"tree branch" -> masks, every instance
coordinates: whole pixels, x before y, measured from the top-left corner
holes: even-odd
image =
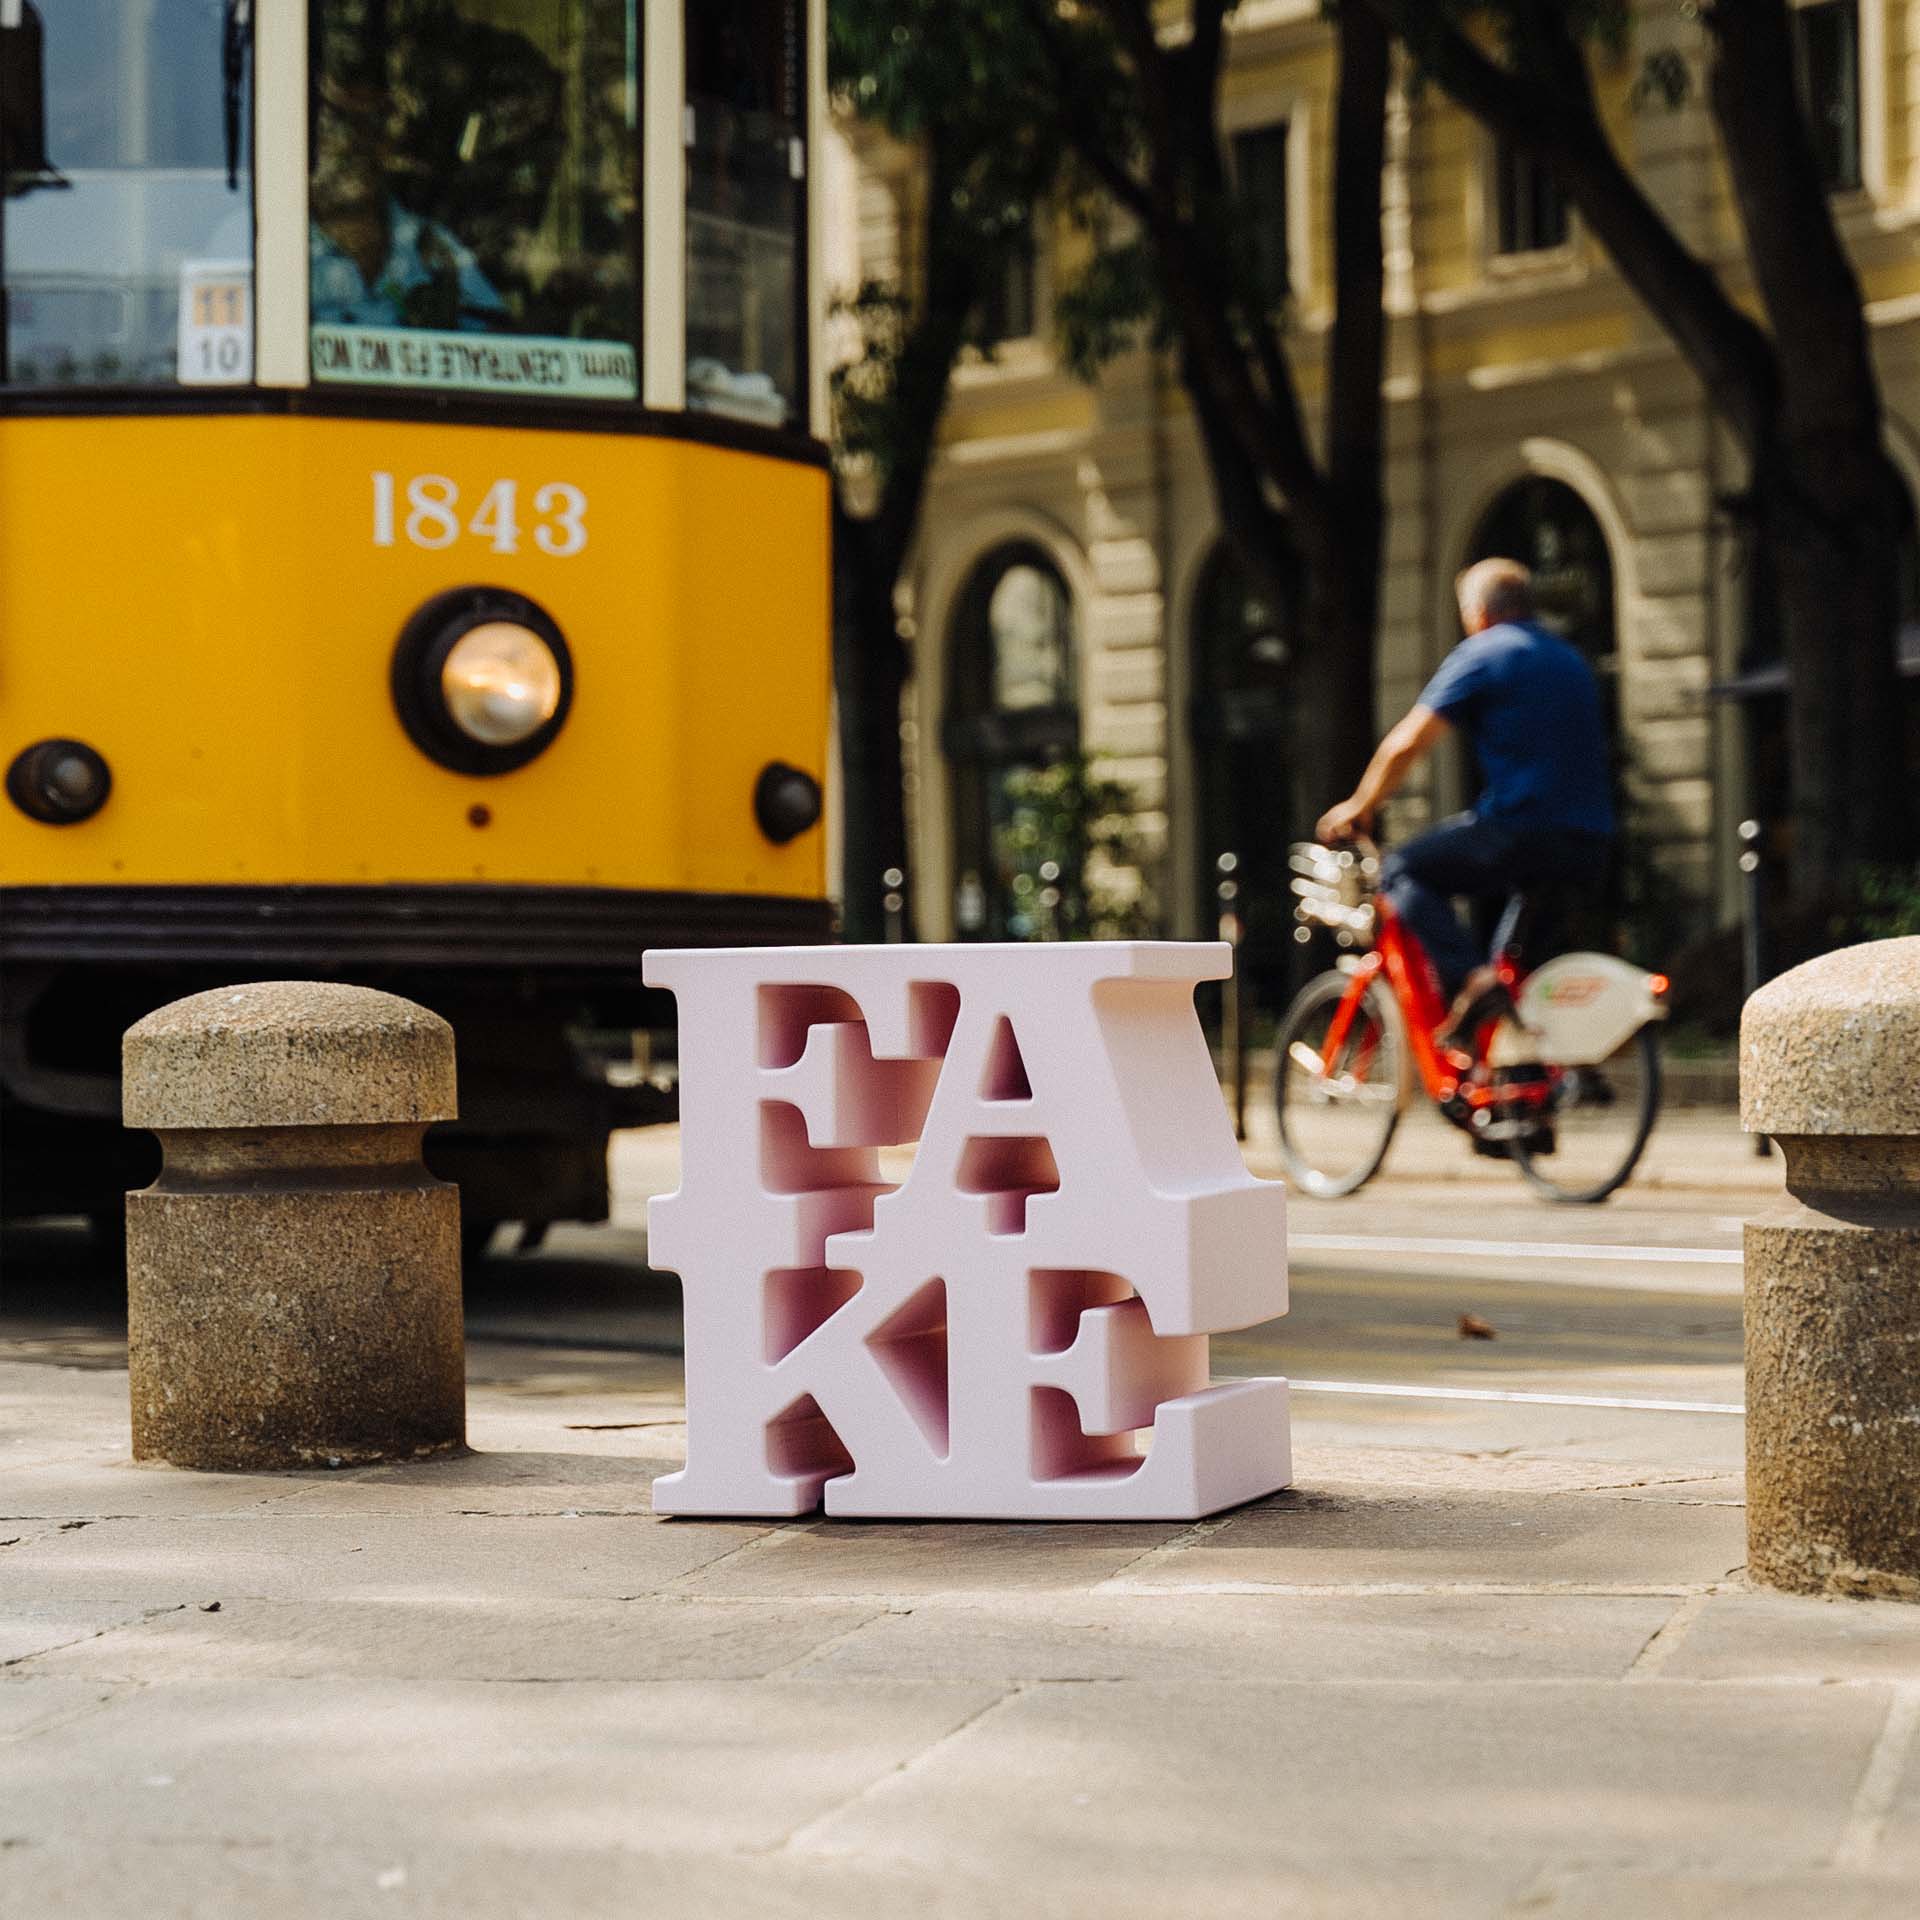
[[[927,133],[928,215],[924,223],[924,288],[896,360],[892,390],[890,449],[868,533],[872,561],[893,581],[903,567],[915,533],[956,362],[994,260],[976,230],[950,217],[960,167],[936,123]]]
[[[1191,30],[1188,44],[1193,51],[1201,69],[1211,75],[1217,74],[1223,62],[1225,39],[1225,19],[1238,0],[1193,0],[1191,12]]]
[[[1785,0],[1745,0],[1731,7],[1722,2],[1702,9],[1714,54],[1708,75],[1711,104],[1722,138],[1754,279],[1790,377],[1782,380],[1784,421],[1789,432],[1865,432],[1879,439],[1881,412],[1858,276],[1838,234],[1795,87],[1790,24]]]
[[[1166,64],[1143,0],[1096,0],[1102,15],[1131,50],[1146,123],[1148,179],[1143,182],[1110,144],[1111,132],[1088,102],[1085,62],[1076,63],[1070,36],[1045,0],[1024,0],[1025,14],[1046,51],[1057,89],[1056,107],[1065,136],[1098,179],[1139,220],[1158,254],[1167,304],[1183,343],[1183,362],[1197,378],[1209,381],[1220,405],[1215,426],[1237,442],[1240,458],[1256,472],[1267,473],[1308,516],[1324,514],[1324,481],[1311,452],[1289,370],[1263,314],[1247,317],[1227,255],[1208,243],[1195,213],[1194,185],[1220,164],[1210,109],[1194,126],[1177,124],[1169,108]],[[1251,319],[1244,329],[1254,343],[1252,360],[1235,330],[1236,319]]]
[[[1095,0],[1096,7],[1106,17],[1134,66],[1147,139],[1149,178],[1156,193],[1177,211],[1180,185],[1170,163],[1178,144],[1172,98],[1172,69],[1158,36],[1156,23],[1147,0]]]
[[[1773,346],[1762,329],[1731,301],[1710,269],[1685,246],[1623,165],[1599,119],[1583,54],[1558,8],[1527,8],[1522,33],[1536,67],[1523,76],[1506,71],[1427,0],[1357,0],[1385,21],[1456,103],[1549,168],[1621,272],[1667,331],[1750,453],[1765,445],[1779,396]]]
[[[1076,65],[1073,48],[1049,0],[1022,0],[1023,11],[1046,59],[1053,83],[1050,103],[1071,146],[1121,207],[1145,224],[1152,208],[1149,192],[1124,159],[1113,151],[1106,132],[1088,104],[1083,74]]]

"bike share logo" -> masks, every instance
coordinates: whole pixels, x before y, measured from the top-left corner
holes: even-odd
[[[1540,978],[1538,996],[1553,1008],[1569,1008],[1589,1005],[1607,991],[1608,982],[1596,976],[1567,975]]]
[[[1280,1489],[1290,1478],[1286,1382],[1210,1383],[1207,1336],[1269,1320],[1287,1309],[1283,1189],[1246,1173],[1193,1005],[1195,983],[1230,972],[1229,948],[1161,942],[649,952],[644,978],[676,993],[680,1031],[682,1186],[649,1206],[650,1262],[684,1278],[688,1464],[654,1484],[656,1512],[786,1516],[823,1504],[829,1515],[1190,1519]]]

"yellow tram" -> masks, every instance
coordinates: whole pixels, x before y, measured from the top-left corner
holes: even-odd
[[[587,1037],[653,1024],[639,966],[647,945],[816,940],[828,930],[819,799],[828,723],[828,507],[818,289],[807,246],[823,83],[823,0],[0,0],[0,765],[0,1198],[9,1212],[114,1212],[149,1147],[118,1130],[117,1041],[132,1018],[178,994],[241,978],[326,976],[393,988],[446,1012],[460,1037],[462,1120],[436,1150],[478,1220],[604,1218],[607,1130],[640,1114]]]

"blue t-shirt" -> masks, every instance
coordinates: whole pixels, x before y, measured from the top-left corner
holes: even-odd
[[[1468,737],[1486,780],[1475,809],[1480,817],[1509,824],[1606,835],[1614,830],[1605,728],[1598,685],[1584,658],[1575,648],[1536,623],[1502,623],[1464,640],[1445,657],[1418,702],[1443,717]]]

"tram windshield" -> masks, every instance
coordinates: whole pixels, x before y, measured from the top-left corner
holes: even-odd
[[[767,427],[792,428],[806,419],[808,90],[806,0],[306,0],[307,312],[311,379],[345,386],[485,394],[507,399],[636,401],[640,397],[643,41],[647,14],[682,8],[685,65],[680,177],[665,189],[685,196],[685,405]],[[254,33],[260,0],[0,0],[0,387],[244,386],[254,381]],[[299,217],[279,189],[260,219]]]
[[[252,377],[249,304],[253,227],[249,150],[248,6],[231,0],[0,0],[0,278],[0,381],[19,388],[245,382]]]
[[[312,163],[309,248],[312,372],[317,380],[545,398],[637,398],[639,0],[312,0]]]
[[[804,289],[801,270],[805,169],[804,15],[800,0],[689,0],[685,11],[687,83],[687,398],[689,406],[775,426],[790,425],[800,416]]]

